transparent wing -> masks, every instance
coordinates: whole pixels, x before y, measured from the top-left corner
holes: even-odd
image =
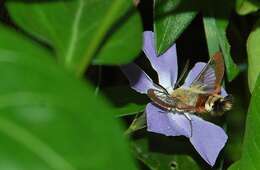
[[[178,102],[178,99],[174,98],[167,93],[166,92],[154,89],[149,89],[147,94],[150,99],[155,103],[164,108],[173,108],[175,107],[177,102]]]
[[[199,74],[196,79],[195,78],[191,85],[192,88],[197,88],[204,91],[209,92],[213,92],[215,90],[215,86],[216,78],[214,69],[208,64],[202,69],[202,70]]]
[[[168,110],[172,111],[170,110],[174,109],[181,112],[194,112],[196,108],[193,106],[188,105],[182,102],[177,98],[173,97],[166,93],[162,91],[154,89],[149,89],[147,95],[148,93],[148,97],[157,105],[167,110]]]
[[[198,75],[194,80],[191,85],[191,87],[200,89],[201,90],[208,92],[219,93],[220,91],[221,83],[224,73],[224,65],[222,56],[220,52],[217,52],[209,61]],[[213,68],[214,66],[214,70]]]

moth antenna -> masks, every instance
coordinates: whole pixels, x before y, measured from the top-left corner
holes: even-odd
[[[169,94],[167,90],[165,88],[159,84],[153,83],[154,86],[162,90],[164,90],[162,91],[166,93]]]
[[[177,88],[175,87],[180,87],[180,83],[181,81],[184,77],[187,71],[188,71],[190,60],[188,59],[185,64],[184,68],[179,78],[175,84],[175,85],[173,89]]]

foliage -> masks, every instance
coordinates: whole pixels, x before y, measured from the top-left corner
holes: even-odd
[[[259,106],[259,102],[260,94],[259,96],[260,90],[260,77],[258,77],[255,88],[252,95],[248,112],[246,123],[246,128],[243,146],[243,150],[241,159],[234,166],[230,168],[231,170],[236,169],[260,169],[259,164],[255,163],[255,162],[259,160],[260,156],[260,152],[259,148],[260,142],[259,143],[260,137],[257,132],[257,129],[259,129],[259,110],[260,110]]]
[[[247,43],[248,61],[249,65],[248,70],[248,80],[249,88],[251,92],[253,91],[256,83],[256,81],[260,71],[260,61],[259,54],[260,56],[260,51],[258,47],[259,42],[260,38],[260,20],[258,20],[248,38]]]
[[[225,62],[225,86],[235,99],[234,109],[225,116],[212,120],[225,127],[229,137],[229,142],[219,157],[215,169],[259,169],[257,162],[260,156],[259,150],[260,140],[258,133],[259,128],[260,66],[260,15],[259,11],[260,3],[255,0],[214,1],[200,0],[173,0],[135,1],[135,6],[132,0],[7,0],[0,3],[0,114],[0,149],[0,169],[13,170],[81,170],[90,169],[133,170],[137,169],[168,170],[209,169],[210,167],[203,162],[186,139],[180,137],[172,138],[150,133],[145,131],[145,116],[144,109],[149,100],[146,96],[138,94],[131,90],[126,79],[117,66],[135,61],[145,70],[154,77],[154,71],[150,68],[149,61],[145,60],[141,51],[143,26],[147,30],[154,30],[158,55],[164,53],[172,44],[177,42],[178,58],[180,70],[184,67],[186,60],[190,60],[192,64],[201,60],[205,61],[217,51],[222,51]]]

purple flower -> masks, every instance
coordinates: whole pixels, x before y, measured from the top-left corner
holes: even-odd
[[[199,117],[193,114],[189,114],[190,120],[182,113],[174,112],[170,112],[163,110],[152,103],[146,105],[147,129],[148,131],[162,134],[168,136],[186,136],[200,155],[209,165],[214,166],[217,157],[219,153],[224,146],[228,138],[224,130],[218,126]],[[150,31],[146,31],[143,33],[144,43],[143,50],[150,62],[153,68],[158,73],[159,84],[165,88],[170,93],[174,90],[173,88],[177,80],[178,70],[176,48],[175,44],[168,49],[165,53],[158,57],[155,49],[154,38],[154,33]],[[132,88],[138,92],[144,94],[146,94],[149,89],[157,89],[158,86],[155,85],[150,77],[139,67],[135,63],[122,66],[122,70],[128,79]],[[192,82],[197,76],[205,65],[207,63],[199,62],[198,61],[189,73],[183,86],[190,86]],[[226,96],[227,94],[222,87],[221,95]]]

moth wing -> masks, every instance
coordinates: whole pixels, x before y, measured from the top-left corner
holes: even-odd
[[[175,107],[177,102],[178,102],[178,99],[176,98],[174,98],[167,93],[166,92],[154,89],[149,89],[147,94],[150,99],[157,104],[161,106],[167,108],[165,107],[170,108],[168,107],[172,108]]]
[[[216,77],[215,86],[215,91],[216,93],[220,93],[221,91],[221,84],[224,74],[225,68],[223,58],[221,52],[217,52],[214,56],[215,57],[213,57],[216,64],[215,65],[215,73]]]
[[[221,83],[224,73],[224,64],[222,56],[220,52],[217,52],[209,61],[198,75],[193,81],[191,85],[192,88],[197,88],[200,90],[211,93],[219,93],[221,89]],[[214,70],[213,68],[212,66],[214,66]]]
[[[194,106],[188,105],[184,103],[179,99],[175,97],[171,96],[163,91],[158,90],[154,89],[149,89],[147,94],[152,101],[159,106],[168,110],[173,108],[177,110],[178,111],[194,112],[197,109]]]

